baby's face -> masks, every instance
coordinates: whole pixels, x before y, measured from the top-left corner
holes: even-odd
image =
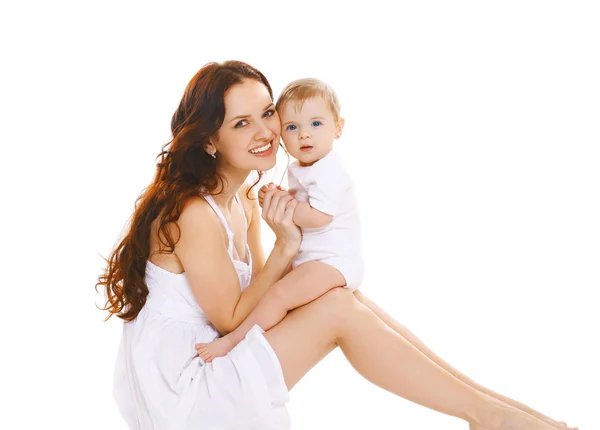
[[[296,104],[292,102],[287,103],[279,113],[282,125],[282,139],[287,150],[303,166],[310,166],[325,156],[331,151],[336,134],[341,133],[344,120],[340,118],[336,123],[333,114],[327,103],[322,97],[317,96],[308,100],[296,111]]]

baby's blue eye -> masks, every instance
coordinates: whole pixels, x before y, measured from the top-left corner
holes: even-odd
[[[317,127],[322,124],[321,123],[320,121],[313,121],[312,125],[316,127]]]
[[[288,130],[292,131],[296,129],[296,126],[294,125],[288,125],[287,128]]]

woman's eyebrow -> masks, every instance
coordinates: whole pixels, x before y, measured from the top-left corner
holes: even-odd
[[[243,115],[238,115],[230,120],[230,122],[238,119],[242,119],[252,116],[249,114],[241,114]],[[266,110],[270,108],[270,107],[274,107],[274,104],[271,102],[270,104],[266,106],[263,110]]]

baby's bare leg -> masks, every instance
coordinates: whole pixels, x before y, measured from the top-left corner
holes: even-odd
[[[251,313],[240,326],[230,333],[208,344],[197,344],[198,355],[208,363],[216,357],[224,356],[247,335],[253,326],[257,324],[264,330],[268,330],[277,324],[286,316],[287,312],[314,300],[333,288],[346,285],[344,277],[338,270],[325,263],[316,261],[305,263],[297,267],[272,286]]]

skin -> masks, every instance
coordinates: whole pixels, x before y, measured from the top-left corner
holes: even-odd
[[[347,285],[344,277],[336,268],[318,261],[310,261],[299,266],[270,287],[257,306],[243,323],[232,332],[209,343],[202,343],[197,346],[198,355],[206,362],[225,355],[238,344],[256,324],[268,331],[285,317],[289,311],[311,302],[333,288]],[[279,110],[283,130],[282,137],[286,148],[290,154],[296,158],[302,166],[311,166],[324,157],[332,150],[334,141],[341,135],[344,122],[342,118],[335,120],[334,115],[326,101],[321,97],[314,97],[304,102],[302,106],[293,106],[289,103]],[[309,202],[298,202],[293,215],[293,223],[300,227],[321,227],[330,223],[333,217],[312,207]],[[259,203],[262,205],[266,188],[259,191]],[[303,288],[296,288],[299,283],[305,284]]]
[[[177,222],[182,234],[173,254],[151,257],[151,262],[178,273],[185,271],[197,301],[213,325],[223,334],[234,330],[252,311],[269,288],[287,273],[301,240],[300,230],[292,221],[297,203],[289,193],[274,187],[265,190],[261,213],[257,200],[250,200],[245,197],[245,180],[252,170],[267,170],[275,165],[275,151],[268,157],[255,157],[248,151],[272,141],[278,143],[281,130],[278,115],[267,113],[266,107],[271,101],[266,88],[259,82],[249,80],[231,88],[225,96],[226,116],[223,126],[207,146],[207,153],[216,150],[220,169],[227,181],[227,186],[215,199],[235,232],[235,258],[245,260],[243,244],[239,241],[245,227],[237,206],[232,200],[238,191],[249,217],[248,240],[254,263],[251,283],[242,293],[237,275],[226,248],[226,235],[216,215],[202,197],[189,201]],[[336,347],[340,347],[349,361],[358,372],[373,383],[397,395],[443,413],[464,419],[474,429],[534,429],[545,430],[563,427],[529,408],[521,410],[471,385],[466,377],[455,376],[434,356],[430,357],[401,334],[403,330],[369,307],[369,303],[342,288],[334,288],[315,300],[290,312],[282,321],[266,332],[265,336],[279,359],[288,389],[292,388],[311,368]],[[261,246],[260,229],[261,217],[276,234],[275,246],[267,259]],[[241,126],[233,117],[241,114],[247,115]],[[157,240],[150,243],[154,252],[158,249]],[[301,279],[296,288],[305,287]]]
[[[291,102],[281,106],[279,114],[282,124],[282,138],[285,146],[290,155],[296,159],[301,166],[311,166],[324,157],[332,150],[335,139],[339,139],[342,133],[345,121],[342,117],[338,119],[327,103],[322,97],[317,96],[303,102],[300,107]],[[331,215],[325,214],[310,206],[309,202],[301,202],[296,209],[293,220],[297,226],[314,228],[323,226],[331,222]]]

